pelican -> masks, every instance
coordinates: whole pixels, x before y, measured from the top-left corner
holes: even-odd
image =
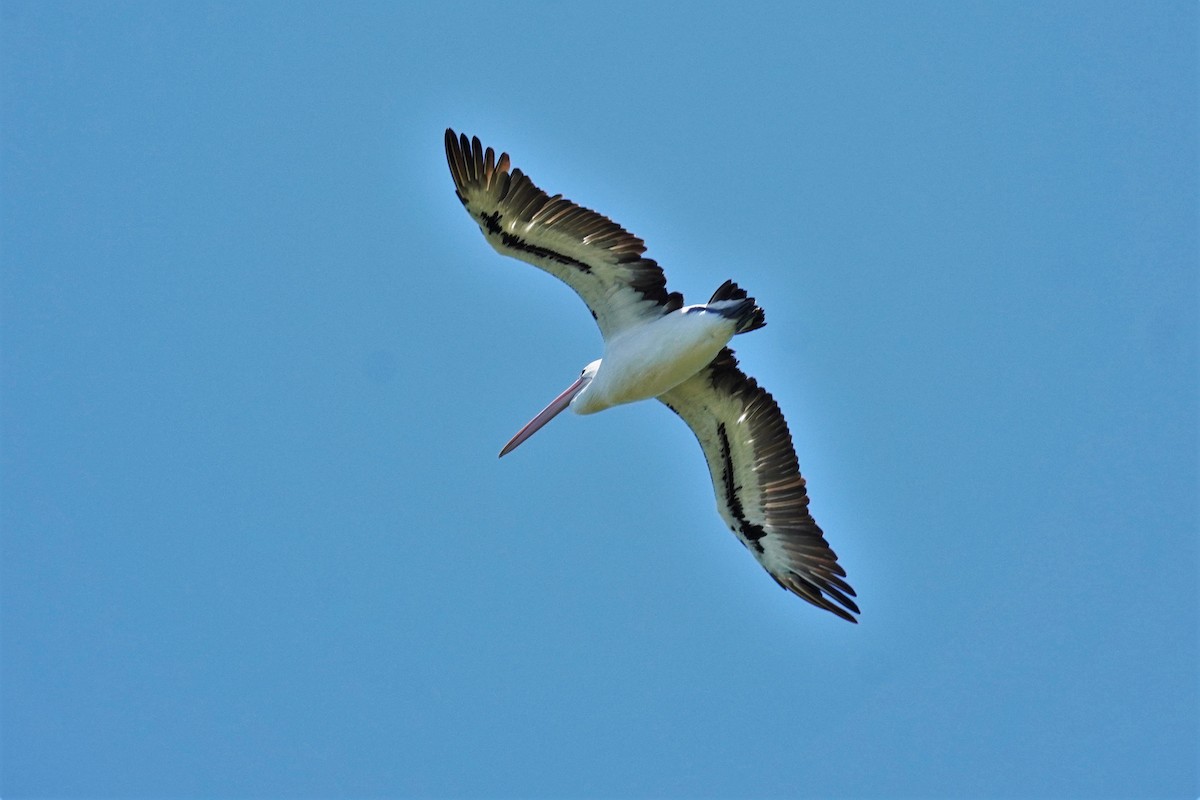
[[[503,446],[501,457],[511,452],[564,409],[587,415],[617,405],[656,398],[678,415],[694,432],[707,459],[720,515],[738,539],[781,587],[851,623],[859,612],[845,572],[808,509],[808,497],[786,421],[772,396],[741,370],[728,344],[733,337],[764,327],[765,315],[752,296],[727,279],[703,305],[684,305],[682,294],[667,291],[663,269],[644,255],[644,242],[601,214],[540,189],[519,169],[510,169],[510,157],[448,128],[445,134],[446,155],[458,199],[498,253],[528,262],[565,282],[585,301],[604,338],[603,357],[584,366],[579,377]]]

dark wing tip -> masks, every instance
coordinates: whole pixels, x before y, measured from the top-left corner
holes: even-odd
[[[781,577],[773,573],[769,573],[781,587],[811,604],[857,625],[858,620],[851,614],[862,614],[857,604],[845,594],[832,586],[828,582],[815,575],[805,576],[795,571],[790,571]],[[854,595],[854,591],[845,585],[850,595]]]
[[[853,624],[858,624],[859,619],[852,615],[861,613],[855,604],[849,603],[848,610],[840,607],[837,604],[827,601],[820,603],[813,603],[823,609],[828,611],[836,616]]]
[[[507,187],[510,160],[508,154],[503,152],[497,157],[493,148],[483,146],[478,137],[468,138],[466,134],[458,134],[451,128],[446,128],[444,139],[447,160],[456,188],[456,192],[463,203],[467,203],[466,195],[469,190],[497,191],[502,197]]]

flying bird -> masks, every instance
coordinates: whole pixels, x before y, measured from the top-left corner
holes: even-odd
[[[808,509],[808,497],[785,419],[771,395],[741,370],[728,341],[766,325],[763,311],[749,294],[727,279],[703,305],[685,305],[681,293],[667,291],[663,270],[645,254],[643,241],[601,214],[539,189],[520,169],[511,169],[509,156],[447,128],[444,147],[458,198],[496,251],[530,263],[564,281],[586,302],[604,338],[603,357],[586,365],[577,379],[527,424],[500,451],[504,457],[567,407],[580,414],[591,414],[616,405],[657,398],[686,422],[699,440],[711,474],[719,513],[731,530],[781,587],[851,623],[859,612],[845,572]]]

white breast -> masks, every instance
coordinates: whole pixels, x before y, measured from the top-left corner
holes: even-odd
[[[694,306],[681,309],[623,332],[607,341],[602,361],[594,379],[576,398],[571,407],[576,413],[589,414],[617,405],[658,397],[694,375],[710,363],[735,334],[734,322],[701,306]]]

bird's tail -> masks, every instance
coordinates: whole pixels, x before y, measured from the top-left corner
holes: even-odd
[[[749,332],[764,327],[766,323],[764,312],[747,293],[731,280],[726,280],[714,293],[708,302],[709,307],[719,304],[713,310],[725,317],[737,321],[735,335]]]

